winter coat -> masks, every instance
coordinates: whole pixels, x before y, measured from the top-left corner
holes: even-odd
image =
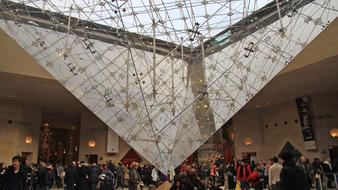
[[[239,166],[237,170],[237,179],[240,181],[247,181],[247,177],[251,174],[251,170],[249,165],[245,165],[247,166]]]
[[[280,175],[280,188],[284,190],[304,190],[308,189],[306,187],[305,175],[302,169],[296,166],[296,164],[292,161],[288,161],[283,164],[283,168]]]
[[[253,187],[257,187],[259,185],[260,181],[260,175],[258,171],[256,170],[255,170],[248,176],[247,180],[251,185]]]
[[[25,190],[26,188],[26,176],[25,172],[21,166],[20,167],[19,171],[16,173],[15,174],[14,167],[10,166],[6,171],[4,175],[2,180],[2,184],[0,184],[0,189],[3,190]]]

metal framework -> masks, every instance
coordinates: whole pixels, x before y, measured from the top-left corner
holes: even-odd
[[[177,166],[222,126],[331,22],[337,17],[338,1],[328,0],[249,0],[187,0],[154,0],[144,1],[116,0],[112,1],[76,0],[55,1],[47,0],[34,0],[6,1],[2,0],[0,8],[0,27],[13,38],[76,97],[138,152],[164,172]]]

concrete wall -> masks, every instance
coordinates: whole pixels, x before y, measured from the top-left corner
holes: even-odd
[[[0,102],[0,162],[2,163],[11,164],[11,158],[16,155],[20,155],[22,151],[23,152],[32,152],[31,161],[35,162],[37,161],[38,147],[39,131],[41,120],[41,109],[28,106],[24,106],[15,104]],[[28,145],[25,142],[25,136],[31,136],[33,140],[32,139],[32,144]],[[9,122],[12,121],[12,123]]]
[[[264,137],[262,131],[262,124],[260,118],[260,113],[258,112],[242,110],[243,111],[238,112],[234,118],[233,117],[233,122],[235,149],[236,157],[238,158],[242,158],[242,153],[245,152],[256,152],[257,154],[257,159],[262,159],[263,151],[262,149],[264,144]],[[247,138],[251,138],[253,141],[251,146],[246,146],[243,141]]]
[[[337,127],[338,119],[338,94],[333,94],[329,95],[311,96],[312,106],[311,104],[314,116],[313,124],[318,148],[314,151],[309,151],[305,149],[302,132],[300,126],[299,118],[297,108],[295,101],[285,102],[285,103],[262,109],[258,108],[255,110],[242,110],[233,118],[233,122],[235,135],[235,143],[236,157],[241,158],[242,156],[242,152],[257,152],[257,160],[266,160],[278,154],[286,143],[289,142],[295,146],[305,157],[312,159],[315,157],[322,159],[326,159],[329,155],[328,147],[333,146],[338,146],[338,140],[330,137],[329,132],[332,128]],[[252,146],[244,146],[243,140],[248,137],[253,140]]]
[[[316,127],[314,131],[316,136],[317,142],[319,149],[320,159],[326,159],[329,155],[328,148],[332,146],[338,146],[338,139],[333,139],[335,138],[330,137],[330,130],[333,128],[338,128],[338,93],[336,94],[326,95],[320,96],[316,96],[312,97],[312,101],[313,109],[315,117],[314,120],[314,124]]]

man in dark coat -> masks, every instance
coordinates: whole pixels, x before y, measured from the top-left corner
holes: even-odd
[[[64,177],[65,190],[75,190],[76,186],[77,178],[76,163],[74,161],[69,167],[65,169],[65,179]]]
[[[96,163],[92,163],[91,167],[90,168],[90,186],[91,190],[96,190],[96,187],[99,181],[98,176],[100,175],[101,171],[99,167],[98,167]]]
[[[37,189],[40,190],[49,190],[49,188],[51,184],[50,177],[47,169],[47,165],[45,163],[41,162],[39,167],[37,171],[37,176],[38,180]]]
[[[12,166],[9,167],[4,174],[2,184],[0,184],[0,189],[3,190],[25,190],[26,188],[26,175],[24,170],[21,165],[21,158],[18,156],[16,156],[12,158]]]
[[[77,188],[80,190],[89,190],[90,188],[89,180],[90,172],[90,168],[89,168],[87,163],[83,162],[80,162],[80,166],[79,164],[77,171],[78,175],[78,179]]]
[[[307,190],[306,186],[305,175],[302,169],[297,166],[293,160],[293,153],[289,151],[284,151],[280,156],[283,161],[283,168],[280,175],[280,188],[284,190]]]

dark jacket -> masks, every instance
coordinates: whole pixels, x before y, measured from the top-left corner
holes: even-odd
[[[78,168],[77,169],[78,177],[78,181],[77,183],[78,189],[83,190],[89,190],[90,188],[89,180],[90,172],[90,168],[86,166],[82,166]]]
[[[49,186],[51,182],[50,180],[50,176],[47,169],[43,167],[40,167],[37,172],[38,184],[41,187],[45,187]]]
[[[77,173],[76,168],[71,166],[71,167],[65,169],[65,175],[64,182],[69,189],[70,189],[76,186],[77,179],[78,177]]]
[[[91,166],[90,169],[90,182],[93,183],[98,183],[99,180],[98,177],[100,175],[101,171],[99,167],[100,166]]]
[[[288,161],[283,164],[283,168],[280,175],[280,188],[284,190],[304,190],[308,189],[306,187],[305,175],[302,169],[297,166],[296,165],[293,161]]]
[[[19,172],[15,173],[14,168],[15,167],[10,166],[6,171],[3,177],[2,184],[0,184],[0,189],[3,190],[25,190],[26,188],[26,175],[24,170],[23,170],[21,166]]]
[[[108,169],[106,170],[104,170],[100,176],[100,178],[102,181],[100,188],[100,190],[112,190],[114,186],[114,177],[115,179],[113,172],[112,172]]]

